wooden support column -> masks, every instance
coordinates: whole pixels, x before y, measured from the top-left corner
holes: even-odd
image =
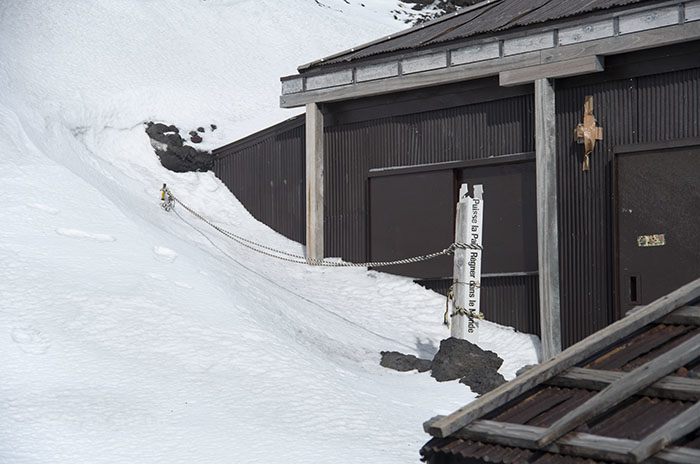
[[[539,293],[543,361],[547,361],[561,351],[560,287],[559,270],[559,248],[558,223],[556,137],[555,110],[555,97],[554,80],[544,78],[535,80],[535,121],[536,155],[537,209]]]
[[[311,260],[322,259],[324,255],[324,162],[323,115],[317,103],[308,103],[306,107],[306,257]]]

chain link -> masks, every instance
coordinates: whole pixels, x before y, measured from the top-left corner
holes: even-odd
[[[264,255],[288,262],[328,267],[382,267],[395,265],[416,263],[433,259],[440,256],[452,254],[457,249],[482,249],[481,246],[464,243],[454,243],[440,251],[398,260],[357,263],[329,261],[314,259],[309,259],[303,256],[290,253],[261,244],[233,233],[213,223],[175,197],[165,184],[162,185],[161,206],[167,213],[174,209],[175,204],[179,205],[189,213],[228,238],[245,247]]]

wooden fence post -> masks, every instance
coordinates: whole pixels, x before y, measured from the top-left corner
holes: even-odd
[[[454,255],[453,280],[454,306],[451,318],[451,336],[456,338],[463,339],[476,344],[478,340],[479,318],[474,316],[480,314],[480,293],[481,263],[482,249],[472,249],[456,248]],[[455,225],[455,243],[464,243],[480,247],[482,243],[483,203],[483,186],[479,185],[474,185],[474,198],[468,197],[468,186],[465,182],[460,188]],[[468,309],[472,313],[468,315],[457,312],[458,307]]]

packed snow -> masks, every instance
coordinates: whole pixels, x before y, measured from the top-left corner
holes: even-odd
[[[449,332],[441,323],[445,299],[403,278],[360,268],[317,268],[272,259],[228,240],[180,208],[165,213],[159,206],[159,188],[166,182],[177,197],[221,227],[291,253],[303,253],[303,248],[256,221],[211,172],[176,174],[162,168],[143,129],[146,121],[166,121],[186,130],[213,123],[219,128],[204,135],[210,149],[295,114],[278,108],[279,76],[294,73],[296,66],[403,28],[393,0],[303,0],[280,2],[276,0],[108,0],[91,2],[22,0],[0,1],[0,312],[0,367],[0,463],[179,463],[286,462],[395,463],[418,462],[420,446],[429,438],[422,430],[423,421],[463,406],[476,396],[458,382],[437,383],[427,374],[393,372],[379,366],[379,351],[392,349],[429,358]],[[536,362],[540,343],[533,337],[487,322],[482,325],[480,347],[497,352],[505,361],[500,371],[509,380],[520,366]]]

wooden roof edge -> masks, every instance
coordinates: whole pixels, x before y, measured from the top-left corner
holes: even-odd
[[[548,385],[567,388],[574,388],[598,391],[602,390],[625,375],[624,372],[572,367],[563,373],[547,381]],[[700,379],[695,379],[669,375],[655,382],[652,385],[636,393],[639,395],[683,401],[700,401]]]
[[[454,435],[459,438],[497,444],[503,446],[545,451],[550,453],[561,454],[592,459],[598,459],[625,463],[635,460],[634,456],[644,456],[645,451],[653,450],[649,443],[657,444],[660,436],[662,441],[666,438],[673,438],[673,432],[663,431],[648,442],[617,438],[579,432],[573,432],[544,447],[540,447],[537,443],[537,438],[545,429],[541,427],[484,420],[477,420],[468,426],[461,429]],[[700,459],[700,450],[686,447],[673,446],[658,450],[650,455],[667,462],[684,463],[697,463]],[[679,420],[685,424],[696,420],[692,413],[698,411],[692,411]],[[672,429],[677,430],[678,426]]]
[[[537,440],[538,445],[544,447],[591,419],[609,410],[631,396],[644,389],[688,363],[700,357],[700,334],[697,334],[677,346],[631,371],[626,373],[618,380],[610,384],[590,399],[567,413],[548,427]]]
[[[700,306],[692,305],[690,306],[683,306],[677,309],[662,319],[660,322],[669,325],[695,325],[700,326]]]
[[[700,278],[699,278],[656,300],[645,307],[599,331],[563,351],[553,358],[535,367],[513,380],[504,384],[447,416],[432,420],[425,424],[426,432],[435,437],[447,437],[488,413],[514,399],[523,393],[565,371],[616,341],[632,333],[650,323],[662,318],[678,308],[700,298]]]
[[[448,13],[427,22],[410,27],[382,37],[366,43],[360,44],[352,48],[344,50],[322,58],[298,66],[297,70],[301,72],[317,65],[325,63],[327,61],[336,59],[348,54],[354,53],[367,48],[371,46],[401,37],[422,29],[428,28],[457,16],[460,16],[469,12],[488,6],[488,5],[501,3],[504,0],[484,0],[465,7],[452,13]]]

